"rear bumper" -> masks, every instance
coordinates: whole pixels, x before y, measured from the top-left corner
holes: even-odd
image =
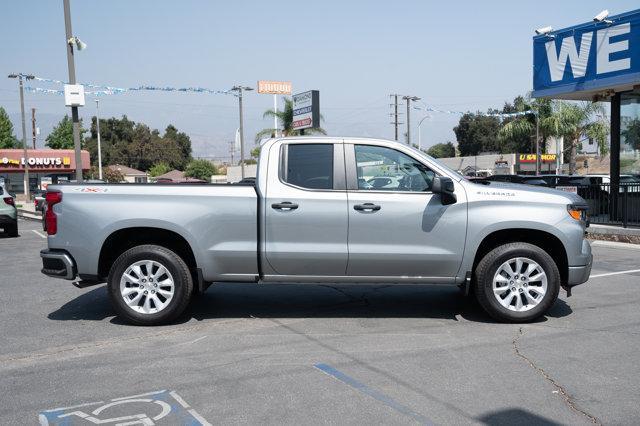
[[[77,273],[77,269],[73,258],[65,250],[57,250],[45,249],[40,252],[43,264],[41,272],[46,275],[52,277],[61,278],[69,280],[75,280]]]
[[[589,260],[587,265],[581,266],[570,266],[568,272],[567,286],[572,287],[586,282],[589,278],[592,267],[593,256],[590,254]]]

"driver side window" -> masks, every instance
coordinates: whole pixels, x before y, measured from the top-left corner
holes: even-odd
[[[355,151],[358,187],[359,190],[385,191],[398,191],[419,192],[430,191],[435,173],[426,166],[407,155],[391,148],[367,145],[355,145]]]

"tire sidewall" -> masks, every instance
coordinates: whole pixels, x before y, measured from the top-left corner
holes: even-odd
[[[489,313],[497,319],[506,321],[523,322],[534,320],[544,314],[556,301],[559,293],[560,285],[560,276],[557,266],[551,257],[539,247],[524,243],[520,244],[515,243],[500,247],[494,250],[500,250],[499,254],[495,256],[478,277],[479,289],[482,293],[482,299],[488,306]],[[525,257],[537,262],[543,269],[547,277],[547,290],[540,304],[529,310],[521,312],[512,311],[502,306],[495,296],[493,289],[493,278],[499,267],[505,262],[516,257]]]
[[[112,303],[119,314],[125,317],[128,321],[138,325],[156,325],[168,322],[180,315],[186,306],[185,301],[190,299],[193,286],[188,267],[181,258],[171,251],[159,246],[147,245],[145,246],[138,246],[128,250],[115,261],[110,271],[108,279],[108,292]],[[151,314],[145,314],[132,310],[125,302],[120,291],[120,282],[123,274],[129,266],[137,261],[152,260],[158,262],[170,272],[174,281],[174,294],[168,306],[159,312]]]

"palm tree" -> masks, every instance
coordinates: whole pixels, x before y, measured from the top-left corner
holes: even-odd
[[[284,97],[285,106],[283,110],[274,111],[272,108],[264,112],[263,118],[270,118],[277,117],[282,125],[283,127],[282,132],[284,136],[296,136],[301,134],[300,130],[292,129],[293,115],[293,103],[292,99]],[[276,134],[276,129],[270,128],[266,128],[257,133],[255,139],[256,143],[266,137],[274,137]],[[310,135],[311,134],[321,134],[326,135],[325,129],[319,128],[312,128],[304,129],[304,134]]]
[[[558,101],[553,104],[553,113],[541,121],[541,126],[551,135],[564,137],[565,143],[568,141],[569,146],[565,147],[565,151],[569,151],[570,174],[575,174],[576,162],[577,148],[585,137],[595,139],[598,143],[601,153],[606,152],[606,141],[609,130],[609,125],[605,115],[604,107],[599,103],[584,102],[576,103]]]
[[[549,100],[543,99],[535,99],[518,97],[514,101],[514,111],[504,111],[505,113],[512,112],[519,112],[532,111],[532,113],[518,116],[510,121],[503,125],[498,134],[499,138],[503,145],[514,145],[513,141],[523,140],[527,138],[531,140],[531,152],[535,151],[536,125],[536,114],[541,120],[547,117],[551,114],[551,104]],[[544,145],[549,135],[546,128],[540,128],[541,141],[544,149]]]

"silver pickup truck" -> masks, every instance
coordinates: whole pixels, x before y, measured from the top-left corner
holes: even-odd
[[[168,184],[70,184],[50,186],[46,196],[48,249],[41,251],[44,275],[72,280],[80,287],[107,282],[111,301],[118,314],[134,324],[153,325],[172,321],[186,309],[192,296],[216,282],[377,283],[458,285],[467,292],[473,291],[482,306],[496,320],[526,323],[542,315],[555,303],[561,287],[567,290],[588,280],[592,262],[591,247],[583,237],[587,223],[587,204],[575,194],[524,185],[471,182],[423,153],[396,142],[353,138],[304,137],[272,139],[263,143],[255,184],[172,185]]]

